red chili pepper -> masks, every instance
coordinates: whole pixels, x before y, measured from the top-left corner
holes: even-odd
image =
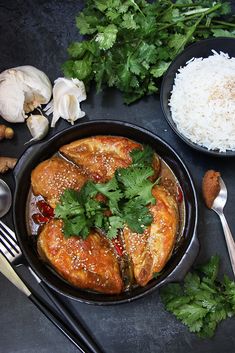
[[[122,256],[123,254],[123,248],[121,244],[119,239],[117,238],[116,238],[112,240],[114,246],[119,256]]]
[[[178,185],[177,188],[177,200],[180,204],[183,200],[183,194],[182,190]]]
[[[33,221],[37,224],[43,224],[49,222],[50,218],[48,217],[46,217],[42,215],[39,213],[35,214],[32,215]]]
[[[37,206],[41,214],[46,217],[53,218],[54,216],[54,209],[48,205],[45,201],[41,200],[40,199],[37,203]]]

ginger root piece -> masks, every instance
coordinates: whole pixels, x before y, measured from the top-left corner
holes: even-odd
[[[0,173],[4,173],[8,171],[9,169],[13,169],[17,161],[17,159],[16,158],[6,157],[0,157]]]
[[[7,139],[12,139],[14,135],[14,130],[12,128],[5,126],[7,125],[0,124],[0,140]]]

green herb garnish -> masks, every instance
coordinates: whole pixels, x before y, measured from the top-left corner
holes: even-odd
[[[182,285],[177,283],[169,284],[161,290],[161,297],[166,309],[172,313],[187,326],[191,332],[195,332],[199,336],[204,338],[213,336],[218,323],[225,319],[234,315],[235,313],[235,283],[226,276],[225,275],[222,281],[218,281],[219,260],[219,256],[212,256],[209,262],[204,265],[197,268],[194,272],[187,274]]]
[[[68,189],[61,195],[60,202],[55,209],[55,217],[63,220],[64,225],[63,230],[65,236],[68,237],[74,235],[81,236],[85,238],[89,235],[91,227],[95,227],[104,230],[108,238],[113,238],[117,236],[118,230],[127,224],[133,232],[143,233],[147,226],[151,224],[152,220],[152,216],[147,206],[150,203],[154,204],[156,201],[151,192],[152,188],[158,181],[152,182],[147,178],[154,174],[152,163],[154,155],[153,150],[147,146],[142,150],[134,150],[130,153],[132,158],[132,164],[127,168],[119,168],[111,180],[106,183],[94,183],[90,180],[83,186],[79,192]],[[105,196],[107,201],[102,203],[95,198],[98,192]],[[107,215],[111,210],[111,216]]]
[[[223,16],[232,13],[229,3],[221,1],[207,0],[179,0],[175,2],[168,0],[155,1],[152,3],[142,0],[88,0],[84,9],[76,19],[76,25],[82,35],[87,35],[88,40],[72,43],[68,49],[70,58],[63,66],[64,75],[84,80],[87,87],[93,79],[96,83],[97,92],[106,86],[116,87],[124,93],[124,99],[127,104],[131,103],[145,95],[154,93],[158,91],[159,79],[164,73],[173,59],[190,43],[205,38],[222,36],[235,37],[235,28],[234,17],[224,19]]]
[[[86,238],[89,234],[91,226],[95,226],[101,228],[103,227],[106,228],[107,217],[104,216],[104,211],[106,208],[99,202],[93,198],[97,192],[92,189],[91,193],[91,182],[87,182],[82,188],[80,192],[73,190],[69,189],[65,190],[60,199],[60,204],[57,205],[55,209],[55,217],[62,219],[64,223],[63,232],[66,238],[73,235],[78,235]],[[83,196],[86,195],[86,198]]]

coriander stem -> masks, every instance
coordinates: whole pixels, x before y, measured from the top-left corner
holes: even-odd
[[[219,20],[213,20],[213,23],[215,23],[227,26],[231,27],[235,27],[235,24],[232,23]]]
[[[207,15],[215,11],[221,7],[223,5],[219,3],[217,4],[205,12],[204,15]]]
[[[192,8],[197,7],[201,5],[199,4],[173,4],[173,7],[178,8],[189,8],[187,7]]]
[[[157,19],[158,18],[162,19],[165,15],[166,13],[172,10],[173,6],[173,4],[172,4],[167,8],[163,10],[163,11],[158,13],[157,15]]]
[[[223,26],[222,28],[221,25],[210,25],[210,27],[209,27],[205,25],[200,25],[199,24],[198,29],[209,29],[207,30],[214,29],[219,29],[223,30]]]
[[[138,5],[139,4],[135,4],[137,3],[133,0],[131,0],[131,2],[141,14],[145,17],[144,13],[142,11]]]
[[[211,8],[203,13],[197,13],[190,16],[185,17],[187,18],[181,19],[180,20],[173,22],[175,23],[168,24],[159,28],[158,31],[160,31],[173,26],[177,23],[180,22],[184,22],[195,18],[200,15],[203,16],[199,18],[199,23],[204,16],[209,14],[215,11],[221,7],[223,5],[219,4],[217,4]]]
[[[177,50],[174,54],[177,55],[181,50],[181,49],[185,47],[185,46],[191,38],[197,27],[205,15],[204,13],[195,23],[192,27],[192,28],[188,33],[185,40],[184,39],[183,43]]]
[[[180,19],[178,20],[173,23],[168,24],[157,29],[157,31],[160,31],[165,29],[168,28],[175,26],[176,23],[180,22],[184,22],[195,18],[199,16],[200,15],[202,15],[200,14],[202,13],[198,14],[194,15],[196,14],[186,17],[188,18]]]

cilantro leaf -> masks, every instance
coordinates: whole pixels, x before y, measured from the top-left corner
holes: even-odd
[[[153,150],[149,145],[145,145],[143,149],[144,150],[139,149],[135,149],[130,152],[130,155],[132,159],[132,166],[138,165],[139,167],[147,165],[151,165],[153,160],[154,155],[154,151]]]
[[[185,278],[184,281],[184,289],[186,294],[190,296],[190,295],[194,295],[198,293],[200,290],[200,277],[195,273],[188,273]]]
[[[235,38],[235,30],[231,31],[230,31],[223,29],[212,29],[213,35],[215,37],[222,37]]]
[[[92,34],[96,32],[96,26],[98,23],[97,17],[85,15],[82,11],[76,18],[76,25],[79,29],[79,30],[82,35],[88,34]]]
[[[152,167],[136,168],[132,167],[132,168],[123,169],[118,169],[116,173],[116,178],[117,176],[119,182],[123,183],[125,197],[130,199],[136,197],[140,197],[142,201],[146,205],[150,203],[154,205],[156,201],[151,192],[154,185],[151,181],[147,179],[154,174]]]
[[[229,279],[226,275],[224,276],[223,285],[225,289],[225,294],[227,299],[231,305],[233,311],[235,312],[235,282],[230,280]]]
[[[114,44],[116,40],[118,30],[116,26],[112,24],[111,24],[106,27],[97,27],[99,28],[99,32],[96,36],[95,40],[98,42],[100,50],[101,49],[102,49],[106,50],[112,47]]]
[[[71,236],[75,236],[76,235],[81,236],[85,239],[89,234],[89,227],[87,224],[87,220],[84,213],[79,216],[77,216],[73,218],[67,219],[68,218],[63,219],[64,226],[63,227],[63,232],[65,237],[67,238]]]
[[[143,69],[143,67],[136,58],[134,58],[130,56],[129,57],[129,69],[133,74],[140,75]]]
[[[161,297],[164,304],[167,305],[170,301],[176,297],[179,297],[183,295],[183,290],[179,283],[172,283],[162,288],[161,293]]]
[[[154,171],[152,165],[153,158],[154,154],[152,149],[148,146],[144,146],[144,150],[135,149],[130,152],[130,155],[132,159],[132,165],[128,168],[119,168],[115,174],[116,178],[121,185],[125,196],[128,199],[139,198],[146,205],[150,203],[155,204],[156,200],[152,195],[152,189],[155,184],[158,183],[158,179],[154,184],[148,178],[154,175]]]
[[[84,212],[83,208],[81,206],[78,201],[78,196],[77,192],[73,190],[68,189],[66,190],[65,190],[60,199],[61,203],[56,206],[55,211],[55,217],[63,219],[68,217],[72,217],[79,214],[83,214]]]
[[[63,232],[65,237],[74,236],[81,236],[85,239],[88,235],[91,227],[95,225],[97,227],[102,227],[105,220],[104,212],[104,208],[101,203],[92,198],[98,193],[93,187],[92,183],[88,181],[82,188],[79,192],[69,189],[65,190],[60,199],[60,203],[56,205],[55,212],[55,217],[63,220]]]
[[[120,25],[121,27],[129,29],[137,29],[138,27],[138,26],[135,21],[134,18],[134,14],[129,13],[125,13],[123,16],[123,20]]]
[[[125,203],[123,207],[123,218],[124,222],[128,225],[130,229],[134,232],[141,234],[144,232],[145,228],[151,224],[153,220],[153,218],[148,209],[145,205],[146,204],[139,199],[132,199]]]
[[[203,321],[202,319],[206,316],[208,312],[207,309],[206,309],[195,303],[193,303],[184,304],[177,310],[175,310],[175,314],[177,318],[181,320],[183,323],[189,327],[190,332],[199,332],[201,328],[203,325]]]
[[[218,255],[215,255],[211,257],[208,263],[199,266],[198,269],[201,272],[211,281],[214,282],[217,277],[219,269],[219,265],[220,259]]]
[[[113,214],[120,214],[118,202],[123,197],[123,193],[122,192],[119,188],[119,186],[115,177],[115,175],[111,180],[104,184],[94,184],[95,189],[99,192],[101,193],[108,198],[108,204],[110,209]]]
[[[213,337],[214,334],[216,329],[217,323],[213,318],[211,314],[209,313],[205,316],[204,321],[204,325],[201,325],[200,329],[197,333],[199,337],[204,338],[209,338]]]
[[[219,267],[219,256],[212,256],[208,263],[198,266],[194,272],[188,273],[182,284],[170,284],[161,290],[161,298],[167,310],[171,312],[188,327],[191,332],[196,332],[199,336],[204,338],[213,336],[217,326],[221,321],[235,314],[235,282],[229,280],[226,275],[222,283],[217,278]]]
[[[75,60],[73,63],[73,69],[72,67],[73,73],[74,75],[81,80],[85,80],[85,81],[89,79],[90,78],[92,74],[92,69],[91,62],[87,57],[87,60]]]
[[[118,233],[118,229],[119,229],[123,228],[124,224],[123,219],[119,216],[113,216],[109,217],[109,228],[107,233],[107,237],[110,239],[117,237]]]
[[[109,6],[109,2],[106,0],[95,0],[95,4],[98,10],[101,10],[99,11],[103,12],[108,9]]]
[[[159,61],[156,65],[152,67],[151,71],[150,71],[154,78],[158,78],[162,76],[165,72],[169,66],[170,63],[168,62],[163,61]]]
[[[77,192],[77,197],[79,201],[81,204],[85,204],[89,198],[96,196],[97,192],[97,190],[92,182],[88,180],[83,186],[79,192],[78,194]]]
[[[92,42],[84,41],[82,42],[75,42],[70,45],[68,49],[68,52],[71,57],[71,58],[78,59],[82,59],[86,53],[87,52],[88,52],[95,56],[98,56],[100,53],[98,46],[98,44],[94,41]]]

